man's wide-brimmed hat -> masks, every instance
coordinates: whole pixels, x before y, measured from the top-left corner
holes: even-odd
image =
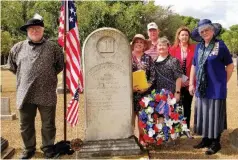
[[[132,47],[132,51],[133,50],[134,44],[136,39],[140,39],[144,40],[145,47],[144,51],[149,49],[151,42],[145,39],[145,37],[141,34],[136,34],[133,38],[131,43]]]
[[[34,18],[29,19],[26,23],[26,24],[19,28],[21,29],[19,30],[26,31],[28,30],[26,29],[30,26],[39,26],[44,27],[44,25],[43,18],[38,14],[36,14],[32,17]]]
[[[206,25],[210,25],[214,27],[214,37],[218,36],[220,33],[222,29],[222,28],[221,24],[217,23],[212,23],[211,20],[207,19],[203,19],[199,21],[197,27],[195,28],[194,29],[191,33],[191,37],[194,41],[201,42],[202,40],[202,38],[199,33],[199,27],[205,26]]]

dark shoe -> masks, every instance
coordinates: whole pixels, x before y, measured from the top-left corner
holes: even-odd
[[[197,145],[193,146],[193,148],[198,149],[208,147],[211,145],[211,140],[207,138],[203,138],[201,142]]]
[[[52,147],[50,148],[48,148],[48,149],[44,151],[44,156],[47,158],[52,158],[57,155],[56,154],[56,153],[54,148]]]
[[[221,146],[219,142],[213,142],[206,152],[204,153],[207,155],[211,155],[217,153],[221,148]]]
[[[20,159],[29,159],[33,157],[35,153],[35,151],[23,151],[20,157]]]

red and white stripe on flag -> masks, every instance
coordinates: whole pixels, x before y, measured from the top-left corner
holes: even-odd
[[[66,55],[66,84],[68,87],[72,96],[73,96],[72,100],[71,100],[67,109],[67,116],[66,118],[68,122],[72,125],[76,125],[78,121],[78,110],[79,98],[75,98],[75,95],[79,93],[76,92],[82,92],[83,90],[83,77],[81,69],[80,49],[80,45],[78,27],[77,21],[76,10],[74,3],[74,1],[62,1],[60,17],[59,33],[58,42],[63,48],[64,46],[64,24],[66,21],[66,49],[65,47]],[[66,11],[66,15],[65,17],[65,13]]]

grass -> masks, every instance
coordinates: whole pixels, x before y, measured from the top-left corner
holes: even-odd
[[[162,159],[238,159],[238,150],[231,148],[229,140],[229,135],[234,129],[238,128],[238,95],[237,76],[237,71],[234,71],[231,79],[228,84],[227,112],[228,118],[228,129],[222,135],[221,139],[222,149],[217,154],[210,156],[205,156],[204,149],[196,150],[191,147],[201,140],[200,136],[195,136],[195,139],[188,139],[184,137],[180,138],[175,146],[165,146],[163,145],[154,150],[150,150],[149,154],[151,158]],[[13,158],[18,158],[22,151],[22,142],[19,127],[19,119],[11,121],[7,120],[1,121],[1,136],[9,141],[10,146],[16,149],[15,156],[14,154]],[[16,97],[15,93],[16,83],[15,85],[16,79],[14,75],[8,71],[1,71],[2,87],[2,97],[10,97],[10,104],[11,112],[16,114],[18,119],[19,113],[15,106]],[[84,114],[83,103],[84,95],[80,94],[80,101],[79,122],[76,127],[72,127],[67,124],[67,139],[71,140],[75,138],[79,138],[84,139],[84,125],[85,119]],[[56,136],[56,142],[63,140],[64,137],[63,132],[63,95],[59,93],[57,102],[56,125],[57,129]],[[38,112],[36,118],[37,152],[33,159],[40,159],[44,158],[40,150],[41,140],[41,123],[39,114]],[[61,157],[63,159],[76,159],[76,153],[70,156],[66,155]],[[71,96],[67,94],[67,99],[70,100]],[[193,117],[191,117],[191,121],[193,121]],[[61,76],[58,77],[61,79]],[[193,109],[192,114],[193,116]]]

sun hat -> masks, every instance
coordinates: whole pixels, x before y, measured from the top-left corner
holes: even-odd
[[[148,50],[150,46],[150,44],[151,42],[145,39],[145,37],[141,34],[136,34],[133,38],[131,43],[132,49],[133,51],[134,44],[136,39],[140,39],[144,40],[145,48],[144,46],[145,49],[143,50]]]
[[[158,27],[156,23],[154,22],[152,22],[147,25],[147,30],[154,29],[158,29]]]
[[[220,33],[222,28],[221,24],[217,23],[212,23],[211,20],[207,19],[203,19],[199,21],[197,27],[195,28],[194,29],[191,33],[191,37],[194,41],[201,42],[202,40],[202,38],[199,33],[199,27],[205,26],[206,25],[210,25],[214,27],[214,37],[218,36]]]
[[[39,26],[44,27],[44,24],[42,16],[38,15],[40,14],[36,14],[33,16],[34,17],[30,19],[26,22],[27,23],[20,27],[21,32],[22,31],[25,31],[26,32],[28,27],[31,26]]]

